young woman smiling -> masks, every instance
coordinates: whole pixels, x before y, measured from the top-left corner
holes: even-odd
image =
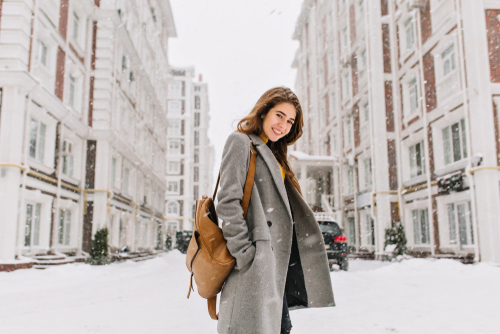
[[[250,113],[239,122],[237,131],[229,136],[224,148],[221,167],[220,190],[218,195],[217,214],[222,221],[222,230],[229,250],[236,260],[236,264],[226,281],[221,295],[218,333],[259,334],[291,333],[290,308],[335,306],[334,301],[326,252],[321,232],[311,210],[302,197],[300,187],[287,159],[287,147],[301,138],[303,125],[302,112],[299,100],[289,88],[277,87],[269,90],[262,95]],[[255,177],[246,219],[240,204],[250,160],[251,142],[257,152]]]

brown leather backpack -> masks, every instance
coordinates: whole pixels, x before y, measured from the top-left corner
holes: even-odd
[[[187,298],[189,298],[191,291],[194,291],[193,286],[193,276],[197,286],[199,295],[207,300],[209,313],[212,319],[218,320],[218,315],[216,309],[217,294],[221,291],[225,281],[230,273],[235,264],[235,259],[229,252],[221,229],[218,225],[218,218],[215,209],[214,203],[220,179],[220,172],[219,174],[212,199],[208,198],[205,194],[201,200],[197,200],[195,218],[192,237],[187,251],[186,262],[187,267],[191,274],[191,281]],[[248,208],[254,180],[257,152],[251,142],[250,163],[244,188],[241,205],[243,209],[243,216],[245,219]]]

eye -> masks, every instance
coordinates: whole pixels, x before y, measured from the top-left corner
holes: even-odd
[[[280,114],[278,113],[277,113],[277,116],[280,118],[284,117]]]
[[[295,124],[293,122],[289,120],[288,123],[290,123],[291,125]]]

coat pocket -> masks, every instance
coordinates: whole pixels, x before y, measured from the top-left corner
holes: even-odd
[[[269,229],[267,226],[263,226],[265,227],[257,227],[253,229],[250,233],[250,237],[253,242],[261,240],[261,241],[266,240],[271,240],[271,237]]]

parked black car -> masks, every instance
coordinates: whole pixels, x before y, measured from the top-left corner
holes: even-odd
[[[333,270],[333,265],[338,264],[341,270],[348,271],[347,248],[347,239],[338,225],[333,219],[326,219],[324,220],[318,220],[319,226],[323,236],[324,240],[329,263],[331,270]]]
[[[191,239],[192,233],[192,231],[180,231],[176,232],[176,247],[181,253],[186,254]]]

